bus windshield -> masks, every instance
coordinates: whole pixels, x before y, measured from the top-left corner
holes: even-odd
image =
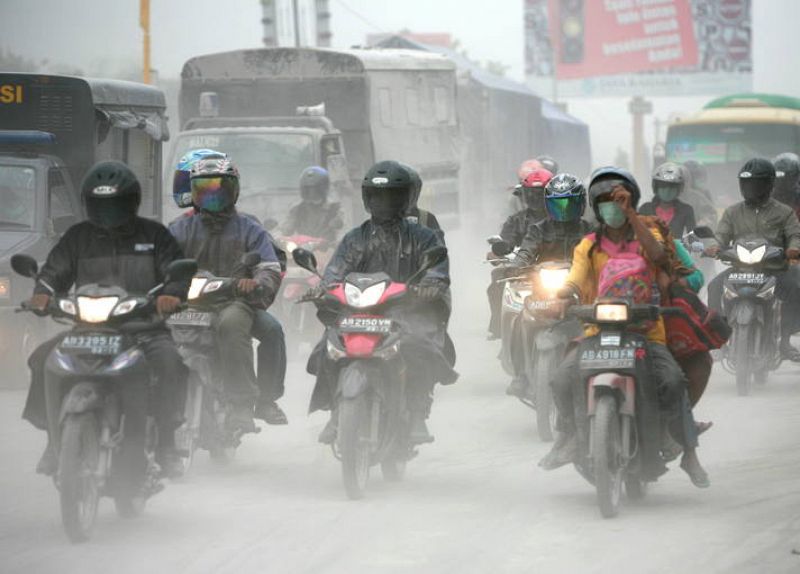
[[[34,225],[36,193],[36,174],[34,169],[30,167],[13,165],[0,165],[0,229],[12,230],[17,229],[31,229]]]
[[[795,125],[744,123],[742,124],[702,124],[673,126],[669,131],[666,146],[667,159],[671,161],[682,162],[692,159],[707,165],[722,164],[741,164],[754,157],[771,158],[781,153],[792,151],[797,152],[800,147],[798,129]]]

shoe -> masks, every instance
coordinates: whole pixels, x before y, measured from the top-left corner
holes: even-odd
[[[687,474],[694,485],[699,488],[708,488],[710,485],[710,480],[708,475],[701,465],[695,453],[685,453],[681,461],[680,466]]]
[[[698,421],[696,424],[697,432],[698,436],[704,433],[712,427],[714,423],[710,421],[706,422],[702,422]]]
[[[286,414],[275,401],[258,404],[255,409],[255,418],[263,420],[266,423],[270,425],[288,425],[288,420]]]
[[[545,470],[553,470],[565,465],[576,462],[577,456],[577,441],[575,433],[559,433],[553,446],[550,452],[539,462],[539,466]]]
[[[331,445],[335,442],[338,432],[338,414],[336,410],[332,411],[329,420],[319,435],[318,440],[321,444]]]
[[[662,433],[661,455],[664,462],[670,462],[675,460],[684,452],[683,448],[671,435],[665,428]]]
[[[780,347],[780,354],[782,359],[794,362],[800,362],[800,351],[789,344],[782,344]]]
[[[524,397],[527,389],[527,383],[525,379],[521,377],[514,377],[509,385],[506,390],[506,395],[512,396],[520,398]]]
[[[431,443],[435,440],[428,430],[425,419],[421,417],[412,415],[409,434],[409,442],[414,445]]]
[[[160,468],[159,477],[174,479],[182,477],[185,470],[184,462],[181,456],[173,449],[168,448],[158,450],[156,457],[156,462]]]
[[[58,467],[58,458],[54,448],[52,448],[49,440],[47,446],[36,466],[36,473],[48,476],[53,476],[57,473]]]

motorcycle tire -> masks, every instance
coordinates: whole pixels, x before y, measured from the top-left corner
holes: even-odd
[[[100,488],[97,474],[100,452],[98,424],[94,413],[87,412],[68,416],[62,427],[58,469],[58,479],[62,522],[68,537],[73,544],[89,540],[95,520],[100,496]]]
[[[751,361],[753,356],[753,351],[751,342],[752,336],[752,329],[748,326],[739,326],[735,335],[736,381],[737,392],[739,396],[747,396],[751,394],[752,371]]]
[[[551,378],[556,366],[555,362],[556,352],[547,352],[538,355],[538,362],[536,375],[535,379],[536,383],[536,404],[537,429],[540,440],[544,442],[551,442],[554,440],[555,428],[556,410],[553,403],[552,392],[550,385]]]
[[[594,477],[598,503],[601,515],[605,518],[612,518],[618,514],[623,478],[623,469],[621,463],[622,446],[620,422],[616,400],[610,395],[602,395],[597,401],[595,414],[592,421],[592,457]]]
[[[370,462],[370,449],[368,440],[370,421],[370,406],[366,396],[362,394],[352,399],[342,399],[339,404],[339,418],[337,439],[342,468],[342,476],[346,494],[350,499],[355,500],[363,498],[369,478]]]

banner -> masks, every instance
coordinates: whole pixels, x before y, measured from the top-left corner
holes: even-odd
[[[573,96],[698,95],[750,90],[752,70],[750,0],[525,0],[525,31],[526,73],[531,86],[544,95]]]

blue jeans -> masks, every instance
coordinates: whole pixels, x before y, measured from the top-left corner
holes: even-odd
[[[287,363],[285,338],[283,330],[278,320],[266,311],[258,309],[255,314],[251,333],[259,342],[257,353],[257,384],[260,393],[259,402],[273,402],[282,397],[284,393],[286,368]]]

